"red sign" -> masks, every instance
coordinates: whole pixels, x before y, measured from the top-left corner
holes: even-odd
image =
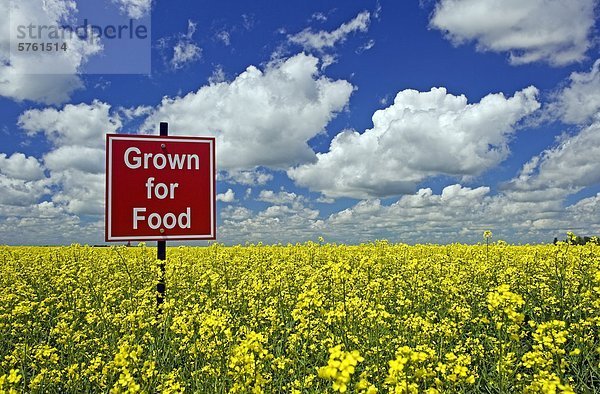
[[[174,137],[107,134],[106,216],[105,241],[164,240],[190,240],[195,239],[216,240],[215,201],[215,139],[211,137]]]

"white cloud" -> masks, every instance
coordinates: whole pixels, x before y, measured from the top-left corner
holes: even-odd
[[[121,11],[128,15],[131,19],[139,19],[146,16],[150,12],[152,4],[152,0],[113,0],[113,2],[120,6]]]
[[[312,14],[311,19],[314,20],[321,22],[323,22],[327,21],[328,18],[327,17],[324,13],[320,12],[316,12]]]
[[[86,223],[81,221],[77,216],[65,213],[61,207],[57,207],[53,202],[44,201],[40,203],[21,207],[3,205],[0,203],[0,226],[0,239],[4,242],[19,245],[62,244],[99,242],[99,234],[103,234],[103,222],[99,221]]]
[[[566,87],[558,94],[557,101],[551,107],[551,111],[556,111],[563,121],[567,123],[578,124],[586,123],[599,116],[600,112],[600,58],[594,64],[589,72],[573,72],[570,76],[570,84]]]
[[[49,104],[57,104],[67,101],[72,93],[84,85],[77,74],[79,69],[87,60],[91,56],[100,52],[103,47],[98,43],[92,43],[79,39],[75,34],[71,37],[67,34],[65,38],[68,50],[55,53],[50,56],[46,53],[18,52],[10,52],[11,38],[10,29],[16,29],[20,25],[61,26],[61,21],[73,15],[76,11],[76,3],[70,0],[42,2],[38,0],[23,0],[15,1],[1,0],[0,5],[0,14],[7,16],[5,20],[7,26],[3,27],[6,34],[0,35],[0,95],[18,101],[29,100]]]
[[[0,216],[7,216],[12,211],[18,211],[20,207],[26,207],[37,203],[42,197],[50,192],[48,180],[44,173],[44,168],[36,158],[31,156],[27,156],[22,153],[14,153],[9,157],[4,153],[0,153],[0,191]]]
[[[302,196],[292,192],[288,192],[284,190],[277,192],[270,190],[262,190],[259,194],[258,201],[262,201],[267,202],[272,204],[285,205],[302,204],[306,199]]]
[[[473,189],[456,184],[445,187],[440,195],[435,195],[430,188],[420,189],[417,193],[403,196],[396,202],[388,206],[382,205],[380,200],[363,200],[352,207],[331,215],[326,222],[328,228],[335,228],[339,234],[350,234],[354,232],[362,239],[372,239],[385,237],[399,239],[407,241],[419,242],[422,235],[428,234],[428,239],[439,240],[454,236],[464,228],[478,229],[488,227],[489,223],[480,221],[496,220],[493,218],[485,219],[486,208],[490,201],[489,188],[481,187]]]
[[[243,170],[223,171],[219,172],[218,176],[218,180],[227,182],[253,186],[256,185],[264,185],[273,179],[273,175],[263,171],[253,169],[255,170]]]
[[[270,243],[277,242],[293,242],[315,238],[315,232],[319,234],[322,221],[318,219],[319,211],[308,208],[300,203],[290,205],[271,205],[265,209],[256,213],[246,208],[230,206],[221,211],[222,225],[219,229],[219,237],[231,243],[243,243],[247,241],[265,241]]]
[[[153,111],[153,107],[140,105],[140,106],[128,108],[122,108],[124,107],[119,108],[119,112],[128,120],[130,120],[142,117],[147,116]]]
[[[541,61],[557,66],[565,65],[583,60],[586,52],[592,45],[590,37],[595,22],[594,8],[598,3],[594,0],[506,0],[502,1],[492,0],[441,0],[436,6],[430,22],[431,26],[443,31],[448,39],[457,45],[470,41],[475,41],[480,51],[509,52],[511,64],[523,64]]]
[[[515,181],[521,188],[509,187],[493,196],[488,186],[468,187],[458,184],[445,186],[439,195],[424,187],[415,193],[403,195],[394,203],[385,206],[379,199],[362,200],[351,207],[322,218],[319,212],[306,206],[309,202],[305,196],[285,191],[262,190],[256,200],[272,204],[263,210],[253,211],[247,208],[231,208],[221,213],[223,223],[219,230],[221,240],[230,243],[243,243],[247,241],[296,242],[324,236],[328,241],[354,243],[383,238],[406,242],[482,242],[482,232],[487,229],[494,231],[494,239],[502,239],[512,242],[551,242],[554,237],[562,238],[568,230],[583,235],[600,234],[600,194],[583,199],[565,208],[566,196],[587,186],[600,183],[600,168],[589,158],[600,157],[599,148],[600,125],[594,125],[584,129],[576,136],[566,138],[555,148],[549,149],[526,164]],[[490,108],[479,108],[479,111],[490,112]]]
[[[67,105],[60,109],[51,108],[28,110],[19,117],[18,125],[28,134],[43,133],[52,144],[52,148],[43,157],[44,164],[50,173],[49,184],[54,185],[56,189],[51,197],[54,205],[69,214],[84,215],[99,215],[103,213],[104,200],[105,134],[118,132],[122,125],[119,116],[111,112],[111,105],[98,101],[94,101],[90,104]]]
[[[321,70],[325,70],[329,66],[338,62],[338,56],[334,54],[323,54],[321,57]]]
[[[174,69],[180,69],[189,63],[193,62],[200,59],[202,51],[196,44],[189,42],[179,41],[174,48],[174,54],[172,59],[171,64]]]
[[[482,242],[483,230],[493,230],[495,239],[502,239],[512,242],[551,242],[554,236],[562,237],[568,230],[576,230],[581,234],[593,234],[600,231],[600,195],[582,200],[565,209],[560,201],[525,202],[515,201],[507,194],[491,195],[489,187],[484,186],[472,188],[455,184],[444,187],[440,194],[436,194],[429,188],[424,188],[413,194],[403,196],[390,205],[384,205],[379,199],[363,200],[348,208],[322,218],[319,211],[305,207],[306,200],[294,199],[288,195],[264,190],[260,199],[273,204],[264,209],[256,212],[244,207],[228,207],[221,211],[222,224],[219,229],[220,240],[229,243],[259,242],[300,242],[310,239],[314,240],[321,235],[329,241],[355,243],[384,238],[394,241],[411,242]]]
[[[172,68],[176,70],[182,68],[188,64],[201,59],[202,49],[192,41],[193,34],[195,33],[197,24],[188,19],[188,33],[180,36],[173,49],[173,56],[170,63]]]
[[[0,154],[0,209],[0,238],[19,244],[47,244],[81,242],[100,242],[102,232],[102,218],[104,203],[104,152],[105,134],[116,132],[122,126],[118,115],[112,114],[108,104],[95,101],[90,104],[67,105],[60,109],[48,108],[25,111],[19,118],[19,126],[28,134],[42,133],[52,144],[41,160],[18,153],[8,157],[4,154]],[[49,173],[49,177],[45,177],[44,170]]]
[[[220,41],[226,46],[229,46],[231,43],[231,37],[229,32],[224,30],[222,31],[221,31],[216,34],[216,38]]]
[[[326,197],[321,195],[315,201],[319,203],[330,204],[334,203],[335,201],[335,199]]]
[[[373,127],[361,134],[354,131],[345,131],[337,135],[332,141],[328,152],[317,154],[317,161],[288,170],[288,175],[299,185],[321,192],[330,197],[347,196],[357,198],[379,197],[411,193],[417,183],[429,177],[443,174],[452,176],[465,177],[478,175],[502,162],[509,154],[508,143],[519,121],[537,109],[540,105],[536,99],[537,89],[529,87],[507,99],[502,93],[486,95],[479,103],[468,104],[466,97],[448,94],[444,88],[435,88],[428,92],[405,90],[398,93],[392,106],[373,114]]]
[[[359,47],[355,52],[358,54],[362,53],[369,50],[375,46],[375,40],[371,39],[369,41]]]
[[[70,146],[103,147],[105,143],[105,134],[115,132],[123,126],[118,116],[110,114],[110,105],[96,100],[89,104],[68,104],[62,109],[49,108],[28,110],[19,117],[18,125],[30,135],[43,132],[49,140],[56,146]]]
[[[364,200],[349,208],[331,215],[323,222],[330,233],[327,238],[343,240],[350,238],[360,241],[384,238],[409,242],[481,242],[483,230],[493,230],[495,239],[503,239],[513,242],[550,242],[554,236],[562,237],[568,230],[579,230],[584,234],[596,234],[600,229],[600,216],[592,215],[600,209],[600,196],[585,199],[565,209],[560,201],[523,202],[513,200],[511,196],[502,194],[491,196],[489,187],[470,188],[457,184],[445,187],[439,195],[434,194],[430,188],[421,189],[415,194],[402,196],[399,200],[390,205],[384,205],[378,200]]]
[[[0,173],[12,178],[28,181],[34,181],[44,178],[44,169],[36,158],[31,156],[27,156],[22,153],[15,153],[8,157],[5,153],[0,153]]]
[[[589,126],[584,128],[576,135],[564,138],[558,146],[546,150],[539,155],[534,157],[524,165],[517,177],[504,186],[507,194],[524,201],[534,201],[554,199],[561,199],[568,195],[579,191],[586,187],[600,183],[600,154],[600,119]]]
[[[91,148],[83,146],[61,146],[44,155],[44,162],[47,168],[53,171],[64,171],[77,170],[86,173],[97,174],[104,173],[105,169],[105,150],[100,148]]]
[[[62,212],[62,210],[54,205],[54,203],[45,201],[39,203],[35,203],[31,205],[23,206],[12,206],[0,204],[0,217],[13,217],[35,219],[37,218],[42,219],[50,219],[59,216]]]
[[[600,234],[600,192],[597,195],[583,199],[572,205],[566,208],[566,217],[572,219],[568,226],[573,229],[578,229],[585,235],[596,235]]]
[[[308,50],[312,49],[320,51],[327,48],[332,48],[338,43],[344,42],[349,34],[359,31],[365,33],[368,29],[370,21],[370,13],[367,11],[363,11],[350,21],[343,24],[333,31],[329,32],[323,30],[315,32],[310,28],[305,29],[299,33],[288,36],[288,42],[300,45],[305,49]]]
[[[235,198],[235,194],[233,190],[229,188],[225,193],[217,194],[216,199],[218,200],[216,201],[221,201],[227,203],[231,203],[236,201]]]
[[[215,84],[226,81],[226,76],[224,71],[221,65],[217,65],[208,79],[209,84]]]
[[[104,214],[104,203],[105,179],[104,172],[100,173],[90,173],[74,169],[59,171],[52,171],[51,176],[52,183],[59,185],[60,189],[53,194],[52,201],[59,206],[65,209],[66,212],[78,215],[91,215],[100,216]]]
[[[143,130],[153,133],[159,121],[169,121],[172,130],[187,135],[212,135],[217,137],[217,157],[219,168],[223,170],[253,169],[257,166],[276,168],[286,168],[291,165],[313,160],[315,156],[307,141],[317,135],[347,104],[353,89],[351,84],[343,80],[333,81],[323,76],[319,76],[317,66],[318,60],[312,56],[300,54],[283,61],[269,64],[263,72],[252,65],[232,81],[213,84],[201,88],[182,97],[170,98],[165,97],[154,113],[145,122]]]
[[[0,194],[0,205],[19,206],[27,206],[38,202],[41,197],[50,192],[47,187],[48,183],[45,179],[30,181],[22,179],[14,178],[7,176],[3,173],[0,173],[0,189],[3,191]]]
[[[29,100],[47,104],[57,104],[62,103],[68,100],[73,92],[84,86],[78,76],[68,74],[62,75],[27,75],[15,70],[21,67],[13,62],[14,66],[4,66],[0,65],[0,95],[18,101]]]
[[[19,117],[18,124],[27,135],[43,134],[50,143],[50,148],[39,161],[17,154],[12,156],[2,155],[0,161],[0,181],[4,193],[0,199],[0,235],[4,235],[11,227],[22,232],[22,242],[47,243],[88,239],[98,243],[102,228],[101,218],[104,204],[104,154],[105,134],[117,132],[122,128],[121,116],[128,120],[145,116],[149,111],[149,107],[121,108],[113,109],[106,103],[95,101],[89,104],[68,104],[61,108],[34,109],[26,111]],[[236,135],[238,122],[233,118],[224,130],[229,138],[235,141],[232,147],[235,157],[239,154],[238,146],[246,146],[248,141],[261,132],[271,133],[264,136],[260,143],[266,145],[266,152],[271,153],[268,149],[281,148],[297,150],[293,143],[301,144],[312,154],[305,142],[320,132],[337,111],[344,109],[353,88],[345,81],[335,82],[318,75],[315,58],[303,54],[287,61],[269,65],[263,73],[253,67],[230,83],[222,82],[185,96],[190,99],[199,94],[198,100],[193,101],[186,119],[194,125],[196,134],[204,134],[205,125],[195,126],[199,111],[193,105],[200,105],[200,109],[221,107],[209,117],[210,125],[221,124],[221,120],[250,104],[257,104],[268,111],[267,118],[256,119],[252,122],[242,122],[244,135]],[[274,177],[261,165],[262,155],[254,152],[256,159],[249,167],[222,171],[227,181],[249,184],[264,184]],[[293,205],[286,208],[273,208],[262,216],[271,220],[293,209]],[[218,199],[235,201],[235,193],[227,191]],[[241,208],[231,215],[231,220],[242,218],[245,209]],[[68,228],[51,223],[50,217],[70,224]],[[161,117],[165,106],[160,106],[149,116]],[[189,134],[187,127],[177,127],[177,122],[171,122],[172,128]],[[37,212],[42,216],[42,207],[47,216],[31,217],[26,212]],[[260,112],[243,111],[248,120]],[[61,232],[56,234],[42,234],[40,228]],[[27,176],[31,180],[15,179],[15,172]],[[268,146],[282,134],[288,138]],[[227,94],[223,102],[216,102],[224,90]],[[286,158],[290,151],[276,154]],[[50,177],[43,176],[43,171],[47,171]],[[172,100],[171,105],[178,104],[178,100]],[[36,176],[42,176],[40,180],[33,180]],[[149,119],[147,124],[155,124]]]
[[[221,218],[225,220],[230,220],[239,221],[249,219],[252,215],[252,211],[244,207],[229,205],[223,209],[221,209],[220,214]]]

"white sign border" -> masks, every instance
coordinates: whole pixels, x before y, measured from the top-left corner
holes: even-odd
[[[107,134],[107,142],[106,201],[107,205],[105,211],[106,221],[105,242],[118,241],[155,241],[178,240],[216,240],[215,205],[215,164],[216,158],[214,149],[215,141],[215,137],[198,137],[192,138],[176,136],[169,137],[146,135],[135,135]],[[154,236],[136,236],[116,237],[111,234],[112,228],[111,224],[112,188],[112,141],[116,140],[135,141],[143,140],[157,142],[166,142],[170,143],[179,142],[206,143],[210,144],[210,202],[211,230],[210,234],[192,235],[176,235]]]

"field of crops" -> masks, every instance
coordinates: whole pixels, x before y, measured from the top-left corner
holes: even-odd
[[[427,393],[600,392],[600,247],[595,245],[572,245],[510,246],[500,241],[485,245],[408,245],[383,242],[354,246],[311,243],[284,246],[204,247],[173,247],[168,249],[166,301],[162,315],[157,315],[155,286],[160,273],[154,247],[91,248],[76,245],[60,248],[0,247],[0,392],[83,392],[314,393],[331,392],[366,393]]]

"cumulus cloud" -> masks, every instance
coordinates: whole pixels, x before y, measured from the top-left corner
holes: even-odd
[[[389,205],[383,205],[380,200],[364,200],[349,208],[331,215],[325,221],[326,228],[335,229],[335,233],[328,235],[336,239],[343,239],[354,233],[362,240],[385,238],[407,242],[480,242],[483,230],[493,230],[495,239],[503,239],[513,242],[550,242],[554,236],[563,236],[568,230],[579,230],[587,234],[593,234],[600,230],[600,217],[587,215],[598,211],[600,204],[600,196],[584,199],[573,205],[565,208],[560,201],[523,202],[513,200],[512,196],[503,194],[490,195],[490,188],[484,186],[473,188],[455,184],[444,188],[440,194],[434,194],[430,188],[421,189],[414,194],[402,196],[399,200]]]
[[[530,0],[526,1],[514,0],[497,1],[493,0],[440,0],[436,6],[430,22],[431,26],[444,32],[446,37],[456,45],[471,41],[476,43],[478,50],[509,53],[511,64],[523,64],[541,61],[556,66],[560,66],[584,60],[586,51],[592,46],[591,35],[595,20],[596,0]]]
[[[246,220],[252,216],[252,211],[245,207],[229,205],[220,211],[220,217],[225,220],[238,221]]]
[[[80,216],[83,215],[93,215],[99,218],[104,214],[104,200],[105,180],[104,173],[90,173],[75,169],[69,169],[61,171],[53,171],[51,174],[51,179],[53,183],[59,185],[60,189],[52,195],[52,201],[64,208],[66,212]]]
[[[65,213],[63,208],[57,206],[52,202],[44,201],[39,203],[20,207],[4,205],[0,204],[0,217],[4,219],[0,221],[0,239],[4,242],[17,245],[70,244],[75,242],[86,243],[99,238],[97,234],[102,234],[102,223],[98,222],[86,223],[81,221],[78,216]]]
[[[31,156],[27,156],[18,152],[11,155],[10,157],[3,153],[0,153],[0,173],[13,178],[28,181],[34,181],[44,178],[44,170],[42,166],[36,158]]]
[[[576,227],[586,232],[585,234],[596,234],[600,233],[600,225],[599,221],[600,215],[600,192],[594,196],[582,199],[576,203],[566,208],[567,217],[572,218],[574,223],[579,224],[575,226],[571,225],[574,229]],[[587,224],[592,220],[595,220],[595,226]],[[591,230],[591,233],[587,232]]]
[[[47,167],[53,171],[64,171],[77,170],[86,173],[99,174],[105,171],[105,165],[104,161],[105,155],[103,149],[95,148],[91,148],[83,146],[61,146],[44,155],[44,162]]]
[[[112,133],[121,128],[122,124],[120,118],[110,113],[111,105],[95,100],[90,104],[68,104],[61,109],[49,108],[28,110],[21,115],[18,120],[18,125],[30,135],[42,133],[56,146],[72,146],[103,147],[105,143],[105,133]]]
[[[51,197],[53,203],[59,208],[64,209],[66,213],[80,215],[99,215],[103,214],[104,198],[105,134],[117,132],[122,126],[119,116],[111,111],[111,105],[96,100],[89,104],[68,104],[61,109],[49,108],[28,110],[19,117],[18,125],[29,135],[43,133],[52,144],[52,148],[43,156],[43,163],[50,173],[48,182],[55,186],[55,191]]]
[[[319,196],[315,201],[319,203],[330,204],[334,203],[335,201],[335,199],[326,197],[324,196]]]
[[[486,95],[479,103],[468,104],[465,96],[454,96],[442,88],[434,88],[427,92],[405,90],[398,93],[392,105],[373,114],[373,128],[361,133],[348,130],[337,135],[332,141],[328,152],[318,153],[316,162],[301,165],[288,170],[288,175],[298,184],[332,197],[346,196],[357,198],[383,197],[413,192],[416,184],[428,177],[442,175],[465,177],[478,175],[502,162],[510,154],[508,143],[519,121],[539,108],[537,89],[529,86],[508,99],[502,93]]]
[[[279,242],[295,242],[315,238],[315,234],[319,234],[323,223],[319,218],[319,211],[311,209],[300,203],[293,204],[271,205],[261,211],[255,212],[243,207],[234,207],[230,206],[221,211],[222,224],[219,229],[220,238],[231,243],[237,243],[265,241],[270,243]]]
[[[0,193],[0,204],[15,206],[27,206],[38,202],[41,197],[46,194],[49,193],[48,184],[45,180],[35,181],[28,181],[7,176],[4,174],[0,174],[0,188],[2,189],[2,193]]]
[[[323,30],[316,32],[309,27],[296,34],[288,36],[288,42],[302,46],[305,50],[316,50],[320,51],[327,48],[333,48],[336,44],[344,42],[349,34],[359,31],[365,33],[368,29],[370,21],[370,13],[364,10],[351,20],[341,25],[336,29],[330,32]]]
[[[229,188],[225,193],[221,193],[216,196],[217,201],[221,201],[227,203],[231,203],[236,201],[235,198],[235,194],[233,190]]]
[[[284,190],[277,192],[270,190],[262,190],[259,194],[257,200],[274,204],[282,205],[289,204],[300,204],[304,202],[305,198],[301,195],[292,192],[288,192]]]
[[[305,157],[312,158],[314,154],[307,144],[308,140],[320,132],[333,117],[346,106],[353,87],[345,81],[334,81],[319,75],[316,58],[304,54],[285,61],[271,64],[263,71],[252,67],[229,83],[222,82],[207,86],[182,98],[164,100],[150,115],[146,121],[146,131],[154,127],[158,119],[170,121],[173,129],[185,134],[205,134],[207,129],[220,133],[220,148],[225,148],[224,156],[240,159],[242,166],[222,166],[221,176],[228,182],[256,185],[264,184],[274,177],[262,166],[265,156],[267,163],[279,163],[282,168]],[[105,134],[117,132],[122,128],[121,116],[129,120],[146,116],[151,109],[145,107],[113,109],[110,105],[96,100],[91,103],[69,104],[61,108],[32,109],[24,112],[18,119],[18,126],[30,137],[41,133],[50,143],[50,149],[38,160],[17,154],[9,157],[5,154],[0,157],[0,182],[4,191],[0,205],[0,211],[6,212],[9,205],[33,210],[42,205],[57,218],[74,224],[93,239],[97,239],[93,232],[101,230],[101,218],[104,202],[104,154]],[[26,230],[34,225],[35,218],[13,214],[3,216],[2,226],[9,222]],[[272,219],[295,208],[284,204],[288,208],[273,208],[264,216]],[[223,201],[235,202],[235,193],[229,190],[218,198]],[[207,123],[197,124],[198,114],[205,111]],[[17,172],[31,180],[13,178]],[[223,124],[223,119],[230,119],[220,129],[214,126]],[[40,218],[38,222],[46,224],[46,219]],[[241,211],[232,217],[240,218]],[[261,152],[255,152],[256,147],[260,147]]]
[[[557,146],[548,149],[533,158],[525,164],[516,178],[504,185],[507,194],[524,201],[535,201],[552,199],[561,199],[570,194],[576,193],[586,187],[600,183],[600,161],[595,158],[600,158],[600,119],[591,125],[584,128],[576,135],[564,138]]]
[[[420,189],[417,193],[403,196],[396,202],[388,206],[383,205],[379,199],[364,200],[351,207],[331,215],[327,221],[327,226],[335,228],[345,235],[357,231],[364,239],[373,239],[377,237],[389,237],[393,233],[395,238],[402,239],[410,234],[411,240],[415,235],[429,233],[433,239],[451,236],[458,233],[464,228],[478,229],[490,224],[480,222],[489,200],[489,188],[481,187],[473,189],[456,184],[448,186],[442,190],[441,195],[435,195],[430,188]]]
[[[570,81],[567,87],[561,90],[557,97],[556,102],[551,105],[551,111],[556,112],[563,122],[574,124],[583,124],[588,122],[599,116],[600,112],[600,59],[597,59],[589,72],[573,72],[570,76]]]
[[[269,64],[263,72],[252,65],[230,82],[212,83],[182,97],[171,98],[165,97],[155,111],[147,119],[143,127],[147,132],[154,133],[157,124],[161,121],[169,121],[172,131],[186,135],[214,135],[217,139],[217,157],[219,168],[223,170],[251,170],[258,166],[274,168],[286,168],[294,164],[314,160],[315,154],[306,142],[322,131],[338,112],[345,108],[353,89],[351,84],[342,80],[334,81],[318,74],[318,59],[310,55],[300,54],[286,60]]]
[[[241,170],[223,171],[219,172],[217,180],[238,184],[254,186],[255,185],[264,185],[273,179],[273,175],[264,171],[256,169],[252,170]]]
[[[582,234],[593,234],[600,231],[600,194],[580,201],[565,208],[562,201],[545,201],[537,202],[515,201],[512,196],[503,194],[492,195],[488,186],[468,187],[458,184],[445,186],[438,195],[429,188],[423,188],[414,193],[402,196],[396,201],[387,205],[378,199],[362,200],[350,207],[323,217],[319,211],[306,206],[307,201],[295,198],[287,192],[262,191],[259,199],[272,204],[257,212],[244,207],[229,206],[221,211],[222,224],[219,229],[220,238],[225,242],[237,243],[265,241],[270,242],[293,242],[314,240],[321,235],[328,241],[355,243],[384,238],[397,242],[481,242],[483,230],[493,230],[495,239],[502,239],[512,242],[551,242],[555,236],[562,237],[568,230],[575,230]]]
[[[492,230],[496,239],[503,239],[513,242],[550,242],[554,236],[560,236],[570,229],[580,229],[584,231],[597,231],[600,227],[600,220],[596,217],[580,217],[575,220],[569,217],[570,212],[581,208],[565,208],[558,202],[553,201],[537,202],[518,202],[503,194],[491,196],[488,187],[470,188],[457,184],[448,186],[438,195],[432,193],[431,189],[421,189],[416,194],[403,196],[396,202],[388,206],[382,205],[379,200],[361,201],[354,206],[331,216],[326,222],[327,226],[342,234],[361,233],[363,239],[372,239],[384,237],[407,242],[421,242],[425,239],[429,242],[479,242],[484,230]]]
[[[57,104],[67,101],[73,92],[84,86],[78,75],[79,69],[87,60],[91,56],[98,53],[103,49],[100,43],[81,40],[75,35],[66,34],[65,39],[67,50],[58,52],[49,57],[47,53],[28,53],[15,51],[11,53],[11,34],[0,35],[0,95],[4,96],[17,101],[29,100],[49,104]],[[11,24],[4,29],[16,29],[20,25],[62,26],[61,22],[74,14],[77,10],[75,1],[70,0],[41,2],[37,0],[28,0],[12,1],[2,0],[0,4],[0,14],[11,17],[6,19]]]
[[[62,213],[60,209],[55,206],[52,202],[45,201],[27,206],[12,206],[0,204],[0,217],[15,217],[31,219],[41,218],[46,219],[50,219],[58,216]]]
[[[49,182],[44,173],[44,169],[40,162],[34,157],[17,152],[8,157],[5,153],[0,153],[0,189],[3,191],[0,194],[0,207],[5,206],[10,206],[7,212],[16,207],[24,207],[37,203],[41,197],[50,192],[49,186]]]

